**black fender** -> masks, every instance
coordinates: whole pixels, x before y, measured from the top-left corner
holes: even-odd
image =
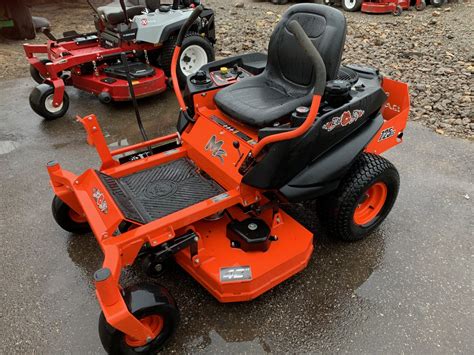
[[[278,191],[289,201],[295,202],[313,199],[317,197],[325,194],[337,188],[340,182],[352,165],[353,162],[371,141],[385,121],[380,113],[375,118],[371,120],[347,138],[317,159],[313,162]]]

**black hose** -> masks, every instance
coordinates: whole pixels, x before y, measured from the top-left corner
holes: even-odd
[[[181,28],[179,33],[177,37],[176,46],[182,47],[181,46],[186,34],[191,27],[200,15],[204,9],[202,5],[198,5],[193,11],[190,16],[186,21]]]
[[[149,140],[143,125],[141,118],[135,93],[131,77],[130,72],[128,61],[126,54],[122,52],[121,55],[121,60],[124,66],[127,80],[129,88],[130,94],[133,104],[137,121],[138,126],[144,141],[148,141]]]

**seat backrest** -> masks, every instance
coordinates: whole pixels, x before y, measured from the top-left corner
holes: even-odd
[[[319,52],[326,66],[327,80],[335,79],[340,65],[346,34],[346,21],[344,15],[339,11],[328,6],[315,4],[298,4],[290,7],[284,14],[281,20],[276,27],[271,37],[268,50],[268,62],[266,70],[267,77],[274,81],[281,82],[282,86],[287,88],[290,83],[296,90],[298,86],[303,90],[312,88],[315,80],[314,71],[310,58],[306,55],[294,36],[287,27],[292,20],[298,21]]]

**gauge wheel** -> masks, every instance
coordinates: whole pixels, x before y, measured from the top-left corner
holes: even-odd
[[[364,153],[359,156],[346,177],[341,182],[337,190],[322,198],[318,204],[320,219],[330,235],[345,241],[353,241],[360,240],[367,236],[383,222],[391,210],[397,197],[399,188],[399,175],[395,167],[386,159],[377,155]]]
[[[394,16],[400,16],[403,12],[403,10],[401,6],[397,5],[395,9],[392,13]]]
[[[130,312],[141,322],[150,329],[153,336],[148,342],[144,344],[131,336],[125,334],[111,326],[107,321],[103,312],[100,314],[99,323],[99,335],[103,346],[107,353],[112,354],[156,354],[174,334],[179,322],[179,311],[173,298],[167,290],[162,286],[154,284],[142,284],[127,288],[123,290],[125,304]]]
[[[77,234],[85,234],[91,232],[91,229],[86,218],[84,214],[79,214],[72,209],[57,196],[55,196],[52,202],[52,210],[53,216],[56,222],[60,227],[69,232]]]
[[[344,10],[350,12],[355,12],[360,10],[362,5],[363,0],[342,0],[341,3]]]
[[[152,254],[148,254],[142,258],[141,263],[141,267],[143,272],[149,277],[153,278],[157,278],[163,275],[169,269],[173,268],[174,261],[173,258],[169,258],[163,261],[157,261],[155,256]]]
[[[189,32],[186,36],[182,44],[178,63],[177,74],[180,86],[185,86],[187,77],[195,73],[204,65],[214,60],[215,56],[214,49],[210,41],[205,37],[193,32]],[[171,65],[173,53],[176,42],[176,37],[171,37],[164,46],[161,57],[161,66],[167,76],[171,77]]]
[[[63,99],[62,103],[56,107],[53,104],[54,91],[54,87],[50,85],[46,84],[39,84],[31,93],[29,99],[32,110],[47,120],[54,120],[58,118],[63,117],[66,113],[69,107],[69,98],[66,92],[64,92]]]

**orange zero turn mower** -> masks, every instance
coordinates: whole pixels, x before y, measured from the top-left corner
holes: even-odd
[[[176,68],[181,44],[189,27],[203,9],[199,5],[181,29],[172,61],[172,77],[180,108],[176,133],[110,151],[96,117],[92,114],[78,119],[86,130],[88,143],[96,147],[102,165],[78,175],[65,170],[55,161],[47,164],[54,193],[53,214],[59,225],[69,232],[82,233],[92,230],[104,254],[103,267],[94,274],[97,297],[102,311],[99,323],[100,338],[108,353],[157,352],[175,331],[179,318],[176,302],[165,288],[156,284],[144,284],[123,288],[119,284],[122,269],[140,261],[149,275],[157,275],[167,260],[174,260],[216,298],[221,302],[239,302],[252,300],[305,268],[313,252],[313,234],[283,210],[283,204],[317,199],[322,223],[332,236],[348,241],[361,240],[381,224],[393,207],[399,188],[399,176],[395,167],[379,154],[401,143],[409,111],[408,85],[381,76],[376,69],[355,65],[341,65],[347,23],[341,12],[330,7],[312,4],[297,4],[288,9],[271,36],[267,55],[256,53],[236,56],[207,64],[189,78],[183,96],[177,82]]]

